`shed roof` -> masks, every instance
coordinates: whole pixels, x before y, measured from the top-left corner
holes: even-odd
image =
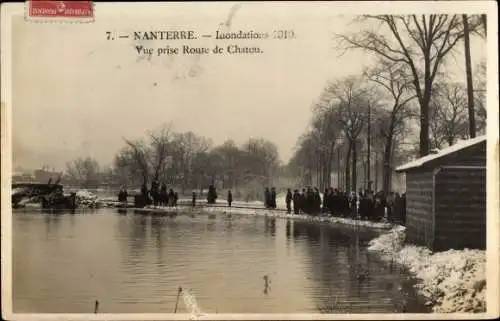
[[[453,145],[441,150],[435,154],[430,154],[400,166],[395,169],[396,172],[402,172],[411,169],[420,167],[432,161],[453,153],[457,152],[464,149],[480,143],[486,141],[487,135],[482,135],[484,136],[479,136],[475,138],[466,140],[460,141]]]

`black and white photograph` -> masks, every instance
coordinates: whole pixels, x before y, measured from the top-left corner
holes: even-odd
[[[498,22],[496,1],[303,2],[121,2],[29,0],[1,5],[2,256],[2,317],[7,320],[63,318],[99,320],[220,319],[382,319],[491,318],[499,316],[499,239]]]

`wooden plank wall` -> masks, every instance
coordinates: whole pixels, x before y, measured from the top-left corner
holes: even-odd
[[[484,249],[486,245],[486,169],[443,169],[436,176],[436,190],[435,195],[436,199],[435,208],[436,222],[434,250],[438,251],[452,249],[475,248]]]
[[[432,248],[434,242],[432,208],[433,187],[432,172],[428,171],[413,171],[407,173],[406,182],[407,186],[406,203],[406,222],[407,242],[413,244],[425,246]]]
[[[467,148],[448,155],[444,156],[437,160],[433,166],[435,168],[439,167],[443,165],[464,166],[486,166],[486,141],[472,146]]]

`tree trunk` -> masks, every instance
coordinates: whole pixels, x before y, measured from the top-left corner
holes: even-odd
[[[357,142],[355,138],[352,143],[352,154],[353,152],[352,159],[352,180],[351,187],[353,191],[356,191],[357,177]]]
[[[431,64],[430,57],[430,53],[428,50],[424,55],[424,90],[421,98],[419,98],[420,110],[420,123],[419,146],[419,150],[420,158],[429,154],[430,147],[429,136],[429,123],[430,103],[432,92],[432,83],[430,66]]]
[[[345,182],[345,190],[347,193],[350,189],[350,160],[352,144],[350,140],[348,143],[348,147],[347,152],[345,159],[345,174],[344,178]]]
[[[367,166],[366,181],[369,183],[371,179],[371,129],[371,105],[368,105],[368,112],[367,141]]]
[[[392,176],[390,162],[391,164],[392,146],[392,131],[390,131],[388,136],[386,140],[383,158],[383,177],[382,190],[387,193],[391,192],[389,191],[391,183],[390,181]]]
[[[340,149],[338,149],[337,152],[337,188],[340,188],[342,185],[342,175],[341,166]]]
[[[474,107],[473,85],[472,76],[471,58],[470,45],[469,32],[468,23],[468,19],[466,14],[462,15],[464,28],[464,35],[465,57],[466,72],[467,90],[468,105],[469,127],[469,132],[470,138],[476,138],[476,129]]]
[[[375,153],[374,158],[375,156],[374,163],[374,178],[375,180],[373,190],[376,191],[378,190],[378,186],[379,168],[379,154],[377,150],[375,150]]]

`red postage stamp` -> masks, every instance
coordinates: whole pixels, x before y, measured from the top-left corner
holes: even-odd
[[[26,0],[26,11],[27,9],[26,18],[29,20],[44,20],[51,21],[55,20],[77,22],[88,22],[94,20],[94,6],[93,1],[82,1],[68,0],[64,1],[44,0]]]

